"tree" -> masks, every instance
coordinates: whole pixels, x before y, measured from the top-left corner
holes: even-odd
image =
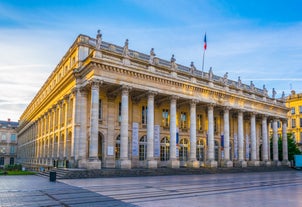
[[[293,138],[292,133],[287,133],[288,151],[288,160],[294,160],[294,155],[298,155],[302,154],[295,141]],[[283,151],[282,138],[281,136],[278,140],[278,152],[279,160],[282,161],[283,159]],[[271,137],[270,146],[271,158],[273,158],[273,146],[272,139]]]

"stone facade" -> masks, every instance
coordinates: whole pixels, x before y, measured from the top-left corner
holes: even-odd
[[[239,77],[237,82],[228,79],[226,75],[222,77],[214,75],[212,69],[208,72],[200,72],[192,63],[190,68],[177,64],[174,55],[170,62],[156,57],[153,47],[149,55],[130,50],[128,39],[123,47],[102,41],[100,32],[95,39],[82,35],[78,37],[20,118],[19,137],[19,161],[30,167],[70,167],[91,169],[110,168],[134,168],[138,167],[151,168],[165,167],[178,168],[183,166],[190,167],[222,167],[271,165],[269,154],[269,134],[268,126],[271,120],[286,122],[287,109],[283,100],[269,97],[265,88],[261,89],[255,87],[252,82],[248,85],[243,84]],[[287,152],[284,150],[284,158],[287,163]],[[286,132],[286,124],[282,125]]]

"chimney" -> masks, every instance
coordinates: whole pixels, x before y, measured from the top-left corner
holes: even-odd
[[[12,121],[10,120],[12,119],[8,118],[8,122]]]

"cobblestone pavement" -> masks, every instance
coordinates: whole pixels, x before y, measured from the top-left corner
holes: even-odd
[[[289,170],[291,171],[246,173],[191,175],[140,177],[95,178],[93,179],[80,179],[60,180],[60,182],[49,182],[49,179],[37,176],[0,176],[0,206],[79,206],[99,206],[103,207],[112,206],[148,206],[152,207],[171,206],[188,206],[192,207],[199,206],[217,206],[221,207],[240,206],[250,207],[255,206],[259,207],[266,206],[275,206],[302,207],[302,201],[301,196],[302,192],[302,171]]]

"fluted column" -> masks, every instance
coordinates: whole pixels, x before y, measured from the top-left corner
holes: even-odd
[[[259,162],[257,159],[257,147],[256,130],[256,115],[255,113],[251,113],[250,121],[251,123],[250,129],[251,131],[251,161],[249,163],[250,166],[259,166],[260,163]]]
[[[168,166],[172,168],[179,168],[179,160],[177,160],[176,153],[176,115],[176,103],[177,97],[173,96],[172,96],[170,100],[170,159],[168,163]]]
[[[131,162],[128,158],[128,122],[129,116],[128,118],[129,102],[129,87],[125,86],[124,85],[122,89],[121,106],[121,125],[120,129],[121,147],[120,151],[121,155],[121,168],[127,168],[127,169],[131,168]]]
[[[233,163],[230,159],[230,129],[229,116],[229,112],[230,108],[229,107],[225,107],[224,109],[224,113],[223,117],[224,121],[224,155],[223,166],[226,167],[233,167]]]
[[[273,157],[274,165],[280,165],[279,158],[278,142],[278,130],[277,119],[274,119],[273,122]]]
[[[214,150],[214,106],[213,104],[209,104],[208,107],[208,149],[207,153],[208,155],[208,159],[206,163],[207,166],[210,167],[217,167],[217,161],[215,161]]]
[[[282,119],[282,153],[283,157],[282,164],[284,165],[288,165],[290,164],[288,160],[288,147],[287,130],[287,121],[286,119]]]
[[[101,162],[98,158],[98,126],[99,120],[98,122],[99,106],[99,81],[93,79],[90,83],[91,87],[91,91],[90,116],[90,132],[89,153],[89,157],[88,168],[91,169],[100,169],[101,167]]]
[[[265,166],[266,164],[267,166],[271,165],[271,163],[268,159],[268,139],[267,135],[268,137],[267,130],[267,116],[263,116],[262,121],[262,160]]]
[[[88,142],[87,137],[87,100],[88,102],[87,93],[87,89],[85,88],[81,88],[80,93],[80,117],[80,133],[79,140],[77,140],[78,148],[79,159],[79,163],[78,164],[80,168],[87,168],[87,159],[88,153],[87,154],[88,145],[87,147]]]
[[[148,101],[147,120],[147,164],[148,168],[157,168],[157,162],[154,158],[154,99],[155,93],[153,92],[149,92],[148,95]]]
[[[190,159],[188,162],[188,166],[191,167],[197,168],[199,167],[199,163],[196,158],[196,102],[198,101],[194,100],[191,100],[190,105]]]
[[[243,111],[239,111],[238,114],[238,161],[237,165],[241,167],[246,167],[247,165],[246,161],[244,159],[244,138],[243,121]]]

